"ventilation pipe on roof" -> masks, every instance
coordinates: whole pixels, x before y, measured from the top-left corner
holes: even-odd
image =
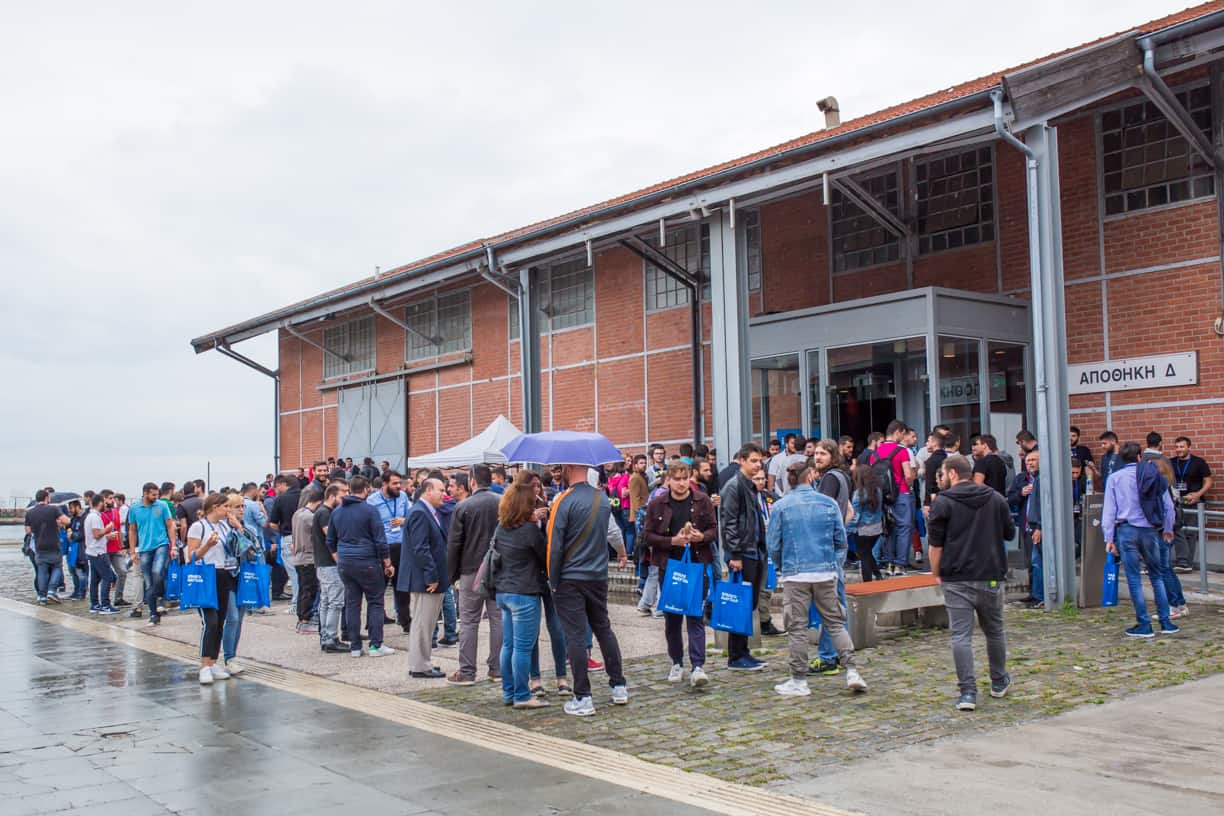
[[[840,117],[840,109],[838,101],[835,96],[829,96],[817,101],[817,108],[823,113],[825,121],[825,129],[830,129],[839,126],[841,122]]]

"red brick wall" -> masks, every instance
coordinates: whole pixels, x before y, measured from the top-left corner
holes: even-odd
[[[828,210],[823,206],[821,193],[817,191],[802,194],[774,203],[763,205],[760,209],[762,255],[762,299],[758,312],[784,312],[829,303],[829,257]]]

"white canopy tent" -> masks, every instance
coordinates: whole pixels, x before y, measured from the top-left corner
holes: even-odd
[[[506,460],[500,450],[522,433],[506,417],[499,415],[489,426],[476,436],[451,448],[430,454],[408,458],[405,463],[407,469],[422,468],[445,468],[466,466],[479,463],[504,464]]]

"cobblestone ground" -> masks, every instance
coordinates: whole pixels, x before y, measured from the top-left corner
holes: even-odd
[[[486,683],[473,688],[428,689],[412,696],[438,705],[637,755],[644,759],[754,785],[802,781],[820,774],[822,766],[867,758],[877,753],[950,735],[991,731],[1137,692],[1169,686],[1224,670],[1224,646],[1217,640],[1222,618],[1215,608],[1193,607],[1180,635],[1140,641],[1123,637],[1123,629],[1134,621],[1128,609],[1096,610],[1058,614],[1008,609],[1006,620],[1013,689],[1004,700],[989,699],[983,642],[978,638],[979,708],[973,715],[954,711],[955,683],[947,631],[900,629],[857,657],[871,691],[853,697],[845,688],[844,675],[809,678],[813,693],[809,698],[781,698],[771,688],[785,677],[786,651],[767,653],[770,666],[764,673],[729,672],[721,659],[710,659],[711,682],[703,692],[665,682],[670,663],[664,655],[627,661],[626,673],[632,699],[629,707],[610,706],[605,675],[593,675],[597,716],[588,718],[567,717],[558,707],[532,712],[517,712],[501,705],[500,689]],[[765,644],[784,651],[785,638],[770,638]]]

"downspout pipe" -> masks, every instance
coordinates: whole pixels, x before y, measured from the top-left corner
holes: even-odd
[[[1045,297],[1041,272],[1040,229],[1038,179],[1039,165],[1035,152],[1006,128],[1003,108],[1002,91],[996,90],[991,93],[994,112],[994,130],[1003,141],[1026,156],[1026,183],[1029,237],[1031,308],[1035,319],[1041,319]],[[1039,450],[1050,451],[1049,437],[1050,421],[1047,398],[1048,382],[1045,367],[1044,324],[1033,331],[1033,351]],[[1053,496],[1050,490],[1043,490],[1039,492],[1040,510],[1043,519],[1054,518]],[[1046,552],[1048,537],[1043,540],[1043,561],[1047,564],[1058,563],[1052,551]],[[1048,590],[1049,583],[1044,594],[1047,609],[1055,608],[1054,593]]]

